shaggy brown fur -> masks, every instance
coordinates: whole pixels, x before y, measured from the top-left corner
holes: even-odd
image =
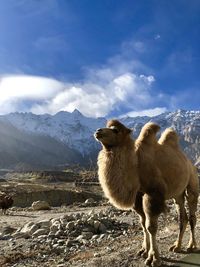
[[[139,253],[147,256],[146,265],[157,266],[161,265],[156,241],[157,223],[159,214],[165,210],[165,199],[174,198],[178,208],[180,219],[180,232],[177,240],[170,250],[179,251],[181,248],[182,237],[186,227],[188,220],[184,204],[185,195],[188,201],[189,211],[189,219],[191,230],[191,236],[188,248],[189,250],[196,249],[196,243],[194,234],[194,230],[196,222],[196,217],[195,213],[197,208],[198,190],[198,178],[194,167],[181,150],[178,143],[178,135],[171,129],[166,129],[157,142],[156,134],[160,128],[157,124],[152,123],[148,123],[142,128],[141,132],[136,141],[133,140],[130,135],[131,130],[116,120],[108,121],[107,127],[96,131],[95,136],[102,144],[103,148],[98,157],[99,177],[100,182],[105,194],[114,205],[119,208],[126,209],[134,207],[140,218],[144,234],[144,240],[142,248]]]
[[[127,128],[116,120],[108,121],[107,128],[97,130],[96,134],[96,138],[100,140],[103,138],[103,150],[99,154],[98,160],[99,172],[99,179],[104,192],[106,196],[110,201],[113,205],[121,209],[128,209],[132,208],[139,186],[139,179],[137,173],[137,158],[134,152],[134,141],[130,137],[131,130]]]
[[[3,214],[6,214],[7,209],[11,207],[12,207],[13,203],[13,201],[12,197],[8,195],[5,193],[0,192],[0,207],[2,210]]]

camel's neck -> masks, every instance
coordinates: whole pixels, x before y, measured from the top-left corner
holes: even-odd
[[[118,208],[128,209],[132,208],[139,185],[137,157],[134,148],[134,141],[130,140],[130,142],[128,142],[124,145],[120,147],[114,147],[109,150],[105,148],[99,153],[98,161],[99,173],[99,178],[100,182],[105,194],[115,206],[120,207]]]

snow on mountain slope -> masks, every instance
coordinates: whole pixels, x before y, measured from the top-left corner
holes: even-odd
[[[89,118],[82,115],[78,110],[75,110],[71,113],[62,111],[53,116],[48,114],[42,115],[35,115],[31,113],[13,113],[2,116],[0,118],[9,122],[19,129],[30,133],[46,135],[54,138],[66,144],[71,148],[78,150],[82,155],[86,156],[92,153],[100,147],[94,139],[93,134],[96,129],[105,126],[106,122],[106,118]],[[173,127],[178,132],[181,137],[181,144],[188,155],[195,161],[200,155],[200,111],[192,111],[178,110],[174,112],[168,112],[151,118],[146,116],[144,117],[125,117],[120,119],[123,123],[129,127],[134,128],[134,136],[137,136],[141,128],[146,122],[151,121],[158,123],[161,127],[161,131],[168,127]]]
[[[75,111],[71,113],[67,112],[60,112],[52,116],[47,114],[43,115],[37,115],[30,113],[12,113],[1,117],[5,120],[9,122],[17,128],[26,132],[38,134],[47,135],[56,139],[62,142],[72,148],[77,150],[82,153],[82,155],[88,154],[92,152],[92,149],[97,148],[97,145],[93,137],[93,134],[96,129],[103,126],[106,122],[105,118],[94,119],[83,116],[78,110],[73,110]]]

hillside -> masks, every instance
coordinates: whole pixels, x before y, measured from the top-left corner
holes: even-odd
[[[21,131],[9,123],[4,122],[0,121],[0,168],[17,169],[21,170],[26,169],[44,169],[52,168],[52,166],[55,166],[68,163],[69,164],[74,164],[83,160],[81,154],[68,147],[67,145],[60,142],[49,136],[45,135],[31,134],[24,131]]]
[[[77,110],[71,113],[62,111],[54,115],[45,114],[43,115],[37,115],[30,113],[13,113],[6,115],[0,117],[0,168],[32,168],[41,169],[58,167],[58,165],[81,164],[90,164],[91,161],[96,161],[96,157],[100,146],[94,139],[93,134],[96,129],[105,126],[106,122],[106,118],[88,118],[83,115]],[[178,110],[174,112],[168,112],[151,118],[146,116],[144,117],[126,117],[119,119],[126,125],[134,129],[134,136],[136,138],[141,128],[146,122],[151,121],[158,123],[161,127],[161,131],[168,127],[173,127],[178,133],[180,137],[180,142],[182,147],[185,152],[192,160],[195,164],[200,159],[200,111],[192,111]]]

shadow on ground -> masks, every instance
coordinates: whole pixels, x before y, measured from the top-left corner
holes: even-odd
[[[192,253],[183,258],[179,260],[175,260],[168,258],[163,258],[161,259],[165,262],[171,263],[173,263],[175,264],[171,266],[178,267],[200,267],[200,250],[199,250],[194,253]],[[162,267],[168,266],[164,264],[163,263]]]

